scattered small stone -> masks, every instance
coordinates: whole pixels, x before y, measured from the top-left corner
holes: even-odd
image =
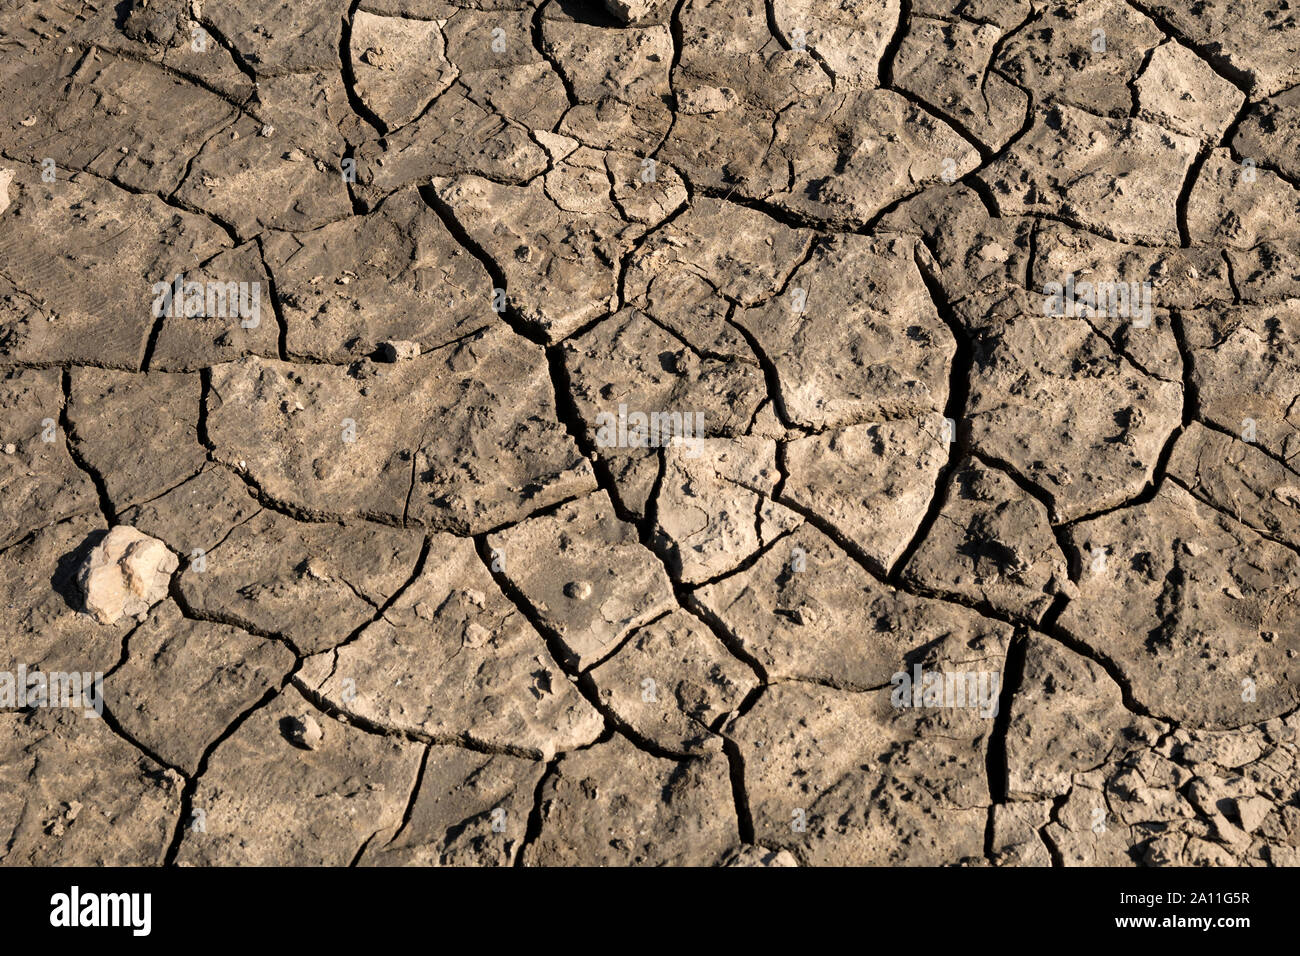
[[[464,647],[475,649],[482,647],[491,639],[491,632],[477,622],[470,621],[465,628],[462,639],[462,643]]]
[[[589,581],[582,580],[567,583],[564,588],[564,592],[567,597],[574,600],[584,601],[588,599],[592,593],[592,586]]]
[[[322,744],[324,733],[320,725],[312,715],[306,714],[289,720],[287,730],[289,740],[296,746],[309,750],[316,750]]]
[[[806,605],[802,605],[789,609],[787,609],[782,612],[792,621],[797,625],[802,626],[808,626],[816,623],[818,616],[816,612],[810,607]]]
[[[748,845],[740,848],[726,860],[725,866],[746,868],[753,867],[797,867],[798,863],[795,857],[787,850],[773,850],[766,847],[754,845]]]
[[[421,349],[419,342],[395,340],[380,343],[378,350],[378,356],[381,361],[390,363],[410,360],[416,358],[420,355]]]

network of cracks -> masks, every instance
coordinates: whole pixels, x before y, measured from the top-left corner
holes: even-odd
[[[0,670],[103,675],[101,715],[41,704],[0,708],[0,861],[33,864],[1297,865],[1300,846],[1300,15],[1279,0],[844,0],[564,0],[318,0],[277,4],[63,1],[10,5],[0,25]],[[180,564],[147,609],[105,621],[88,612],[82,568],[120,525],[162,542]]]

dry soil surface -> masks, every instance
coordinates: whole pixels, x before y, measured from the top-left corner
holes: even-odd
[[[1300,11],[1284,0],[304,0],[260,2],[18,0],[0,5],[0,861],[6,864],[1297,865],[1300,841]]]

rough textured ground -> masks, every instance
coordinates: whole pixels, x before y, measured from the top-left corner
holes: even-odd
[[[0,861],[13,864],[628,864],[1297,865],[1300,856],[1300,14],[1285,0],[610,0],[306,0],[290,3],[10,0],[0,18],[0,670],[103,672],[103,719],[44,705],[0,709]],[[158,315],[154,285],[256,283],[261,313]],[[938,698],[899,708],[894,675],[923,671],[995,676],[992,713]],[[1149,283],[1150,313],[1044,309],[1050,284],[1068,282],[1084,307],[1083,283]],[[606,441],[618,407],[697,422],[689,441]],[[89,570],[132,598],[124,615],[85,598]],[[126,543],[153,549],[136,579]]]

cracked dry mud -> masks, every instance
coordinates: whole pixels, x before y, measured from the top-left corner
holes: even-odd
[[[604,0],[315,0],[294,4],[55,1],[0,8],[0,859],[6,864],[611,865],[1300,865],[1300,15],[1283,0]],[[102,675],[101,719],[14,692],[18,673]],[[947,676],[937,691],[899,692],[916,674]]]

